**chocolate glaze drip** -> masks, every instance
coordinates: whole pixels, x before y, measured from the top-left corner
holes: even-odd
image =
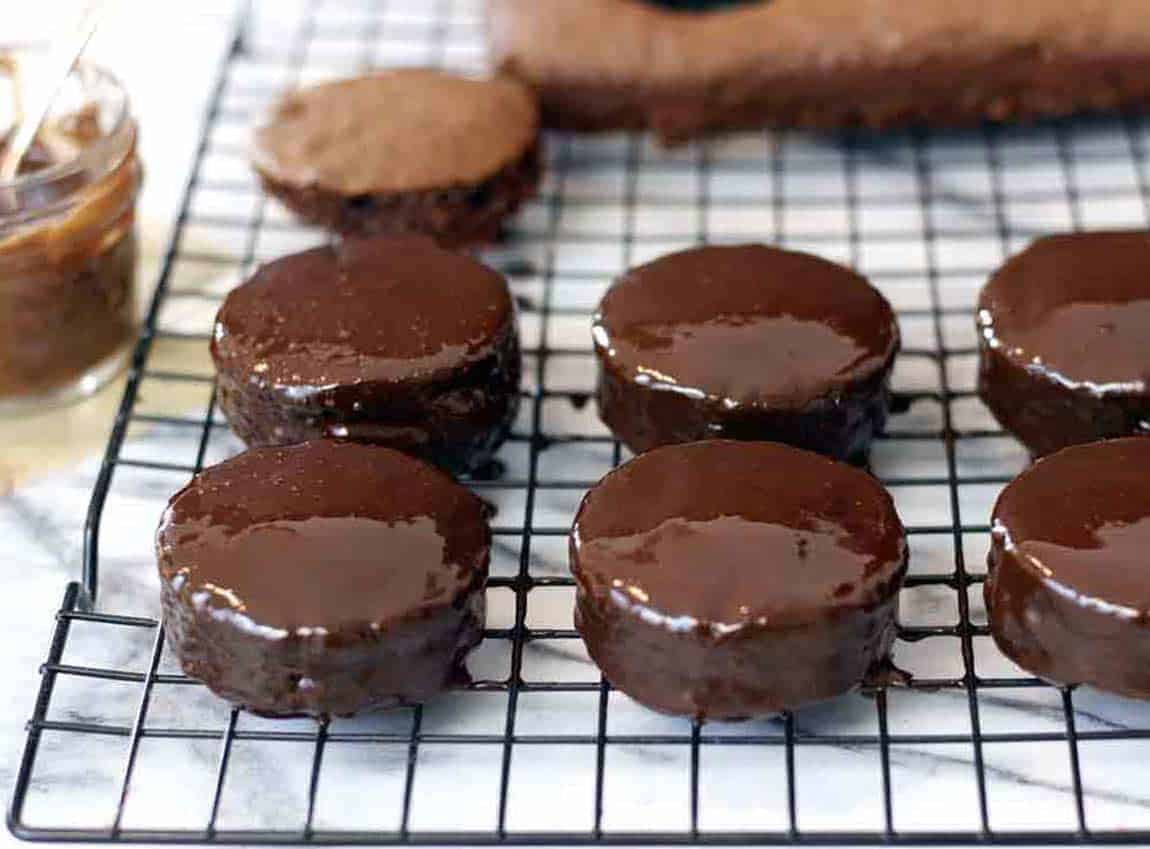
[[[220,376],[221,404],[234,429],[250,445],[283,444],[324,436],[387,444],[422,456],[460,472],[487,464],[518,410],[520,365],[513,303],[503,276],[468,257],[445,250],[422,236],[348,240],[287,257],[261,267],[252,279],[229,294],[218,316],[212,351]]]
[[[993,512],[989,578],[985,590],[992,632],[1001,650],[1024,668],[1041,677],[1063,684],[1085,683],[1128,696],[1150,698],[1150,475],[1150,440],[1129,438],[1067,448],[1038,462],[1004,489]]]
[[[1150,268],[1150,232],[1134,231],[1069,234],[1041,239],[1005,264],[990,280],[979,299],[978,323],[981,334],[980,394],[1005,429],[1015,434],[1034,454],[1040,456],[1072,444],[1150,432]]]
[[[157,548],[167,635],[185,671],[226,699],[266,714],[349,714],[365,708],[422,701],[457,678],[465,654],[481,638],[490,536],[481,501],[437,470],[390,449],[319,440],[286,448],[254,449],[201,473],[172,499],[157,532]]]
[[[610,474],[588,493],[579,510],[571,536],[571,566],[578,585],[576,623],[594,660],[613,684],[642,703],[664,712],[711,718],[757,717],[836,695],[855,687],[874,666],[885,663],[894,637],[898,590],[908,562],[904,532],[888,494],[865,472],[780,444],[714,440],[652,450]]]
[[[863,458],[874,434],[885,420],[889,395],[886,383],[900,340],[890,304],[859,275],[818,258],[759,245],[701,248],[674,254],[632,270],[617,281],[602,302],[592,330],[602,370],[599,397],[602,416],[614,433],[636,452],[659,445],[721,436],[782,441],[841,458]]]

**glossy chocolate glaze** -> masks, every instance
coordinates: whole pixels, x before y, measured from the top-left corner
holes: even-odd
[[[583,500],[571,535],[570,559],[577,586],[576,623],[593,658],[614,685],[643,704],[664,712],[714,719],[762,716],[847,692],[887,659],[894,638],[898,593],[908,558],[903,529],[887,492],[867,474],[817,455],[776,443],[713,440],[655,449],[606,476]]]
[[[758,245],[700,248],[673,254],[628,272],[611,287],[601,304],[592,330],[602,371],[599,395],[601,414],[614,433],[636,452],[659,445],[714,437],[779,440],[840,458],[865,456],[871,438],[885,420],[889,398],[887,380],[900,341],[890,304],[859,275],[816,257]]]
[[[325,387],[352,382],[395,382],[424,379],[488,356],[492,342],[512,319],[512,302],[504,277],[467,256],[438,248],[431,240],[417,237],[350,240],[287,257],[263,266],[250,281],[232,292],[220,313],[215,338],[215,353],[232,370],[244,370],[257,382],[305,396],[323,391]]]
[[[978,321],[981,337],[980,394],[1003,426],[1014,434],[1038,457],[1071,444],[1150,432],[1150,231],[1079,233],[1042,238],[1005,264],[990,280],[979,299]]]
[[[504,277],[467,256],[447,251],[426,238],[410,236],[349,240],[286,257],[259,268],[253,278],[229,294],[218,316],[211,350],[220,376],[221,405],[234,429],[250,445],[283,444],[327,436],[377,442],[413,452],[460,472],[486,463],[504,437],[518,407],[519,355],[514,306]]]
[[[992,632],[1001,650],[1027,671],[1062,684],[1084,683],[1127,696],[1150,698],[1150,474],[1150,439],[1128,438],[1070,447],[1037,462],[1004,490],[994,510],[986,597]]]
[[[203,472],[172,498],[156,536],[167,635],[185,671],[228,700],[270,715],[345,715],[367,708],[422,701],[460,677],[464,655],[481,638],[490,537],[481,500],[434,468],[387,448],[322,440],[289,447],[254,449]]]

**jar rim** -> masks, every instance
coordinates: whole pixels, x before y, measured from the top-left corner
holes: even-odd
[[[124,156],[131,149],[134,139],[129,100],[126,89],[116,76],[101,66],[80,60],[68,77],[78,77],[84,91],[91,91],[102,85],[117,98],[111,129],[90,144],[86,145],[76,157],[9,180],[0,180],[0,192],[23,191],[43,187],[88,171],[115,156],[117,161],[110,164],[113,168],[121,157],[116,155],[117,148],[122,148]],[[10,47],[0,44],[0,55],[5,54],[19,58],[33,55],[42,55],[43,51],[21,47]]]

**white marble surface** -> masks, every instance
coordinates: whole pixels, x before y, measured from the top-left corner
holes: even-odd
[[[937,393],[942,379],[936,362],[913,351],[934,348],[939,329],[948,349],[961,352],[975,344],[968,309],[986,271],[1035,233],[1058,227],[1144,225],[1146,213],[1127,138],[1120,125],[1076,126],[1069,143],[1079,163],[1070,175],[1062,170],[1051,130],[1007,134],[1001,139],[1002,187],[1016,196],[1001,211],[1015,238],[1007,245],[999,238],[992,180],[979,135],[948,137],[927,149],[935,173],[930,222],[942,235],[932,242],[892,234],[922,231],[924,220],[914,151],[905,140],[862,149],[856,182],[861,243],[850,240],[842,151],[829,142],[795,137],[780,150],[787,176],[776,182],[762,136],[744,136],[707,146],[708,171],[695,167],[703,148],[630,150],[623,138],[562,142],[552,149],[567,165],[520,218],[517,236],[492,259],[554,270],[548,345],[587,350],[586,316],[608,279],[628,263],[695,242],[701,228],[712,240],[771,238],[862,266],[902,311],[907,354],[896,369],[897,390]],[[8,585],[0,712],[0,780],[9,784],[55,609],[67,579],[78,576],[82,522],[97,459],[91,457],[69,468],[28,479],[0,501],[0,555]],[[889,693],[889,731],[902,741],[889,750],[894,826],[900,830],[977,830],[979,813],[972,746],[965,741],[925,742],[932,735],[970,736],[971,716],[965,690],[895,691]],[[797,714],[798,735],[834,735],[841,742],[796,747],[798,823],[803,830],[875,830],[883,827],[881,752],[849,737],[878,733],[875,702],[857,694]],[[611,830],[686,830],[689,816],[689,724],[645,711],[615,692],[609,697],[608,735],[661,735],[662,745],[609,744],[602,826]],[[124,467],[116,474],[103,519],[101,609],[153,616],[157,609],[150,536],[163,504],[185,474]],[[31,824],[106,827],[118,797],[126,753],[124,737],[47,735],[26,812]],[[1076,828],[1067,745],[1060,741],[984,744],[989,820],[996,831]],[[788,827],[783,746],[706,744],[700,760],[699,828],[779,830]],[[593,822],[595,747],[524,744],[514,748],[507,814],[509,830],[588,830]],[[490,829],[495,825],[502,746],[428,743],[420,747],[410,824],[413,829]],[[315,818],[316,828],[392,830],[397,827],[406,769],[407,746],[342,742],[328,745]],[[148,739],[144,741],[122,824],[129,828],[204,826],[212,794],[219,742]],[[312,744],[305,742],[237,742],[219,820],[220,828],[298,828],[303,822]],[[1149,740],[1134,742],[1085,741],[1080,748],[1088,824],[1091,828],[1150,828]],[[237,129],[223,126],[193,208],[217,217],[262,216],[254,257],[267,258],[318,240],[274,206],[262,207],[242,159],[228,151]],[[347,0],[321,4],[327,15],[300,79],[326,76],[364,61],[426,61],[433,52],[418,35],[421,5],[415,0],[391,0],[396,27],[414,35],[370,49],[339,34],[358,30],[373,5]],[[950,525],[948,489],[927,481],[948,473],[942,442],[896,437],[875,448],[875,473],[901,482],[892,492],[908,526]],[[978,708],[983,734],[1058,733],[1065,728],[1059,692],[1021,686],[979,691]],[[58,683],[50,718],[122,727],[132,722],[140,696],[138,684],[65,677]],[[515,731],[524,736],[596,733],[598,693],[520,695]],[[77,624],[63,661],[142,672],[152,650],[150,631]],[[194,225],[184,247],[234,260],[233,267],[187,260],[177,263],[175,284],[219,294],[241,274],[245,240],[233,227]],[[422,713],[425,733],[499,735],[507,720],[507,694],[467,692],[438,700]],[[147,721],[151,728],[224,729],[228,710],[198,686],[156,687]],[[533,641],[523,655],[524,680],[599,681],[578,640]],[[1086,691],[1074,694],[1079,732],[1150,728],[1150,706]],[[612,463],[609,445],[557,443],[539,454],[539,476],[551,480],[594,480]],[[193,427],[133,427],[123,457],[174,463],[192,462],[200,433]],[[1025,459],[1011,439],[989,437],[958,442],[955,468],[961,478],[1009,476]],[[964,561],[974,574],[984,569],[986,519],[998,485],[969,483],[958,490]],[[939,637],[897,646],[897,663],[918,677],[959,677],[964,669],[956,637]],[[957,624],[957,594],[943,586],[906,590],[901,618],[908,627]],[[595,377],[587,356],[559,354],[540,371],[528,355],[528,379],[556,392],[586,392]],[[207,386],[168,387],[149,380],[142,389],[140,409],[202,415]],[[233,79],[225,104],[243,116],[261,105],[252,83],[286,84],[295,73],[253,62]],[[546,434],[604,434],[592,411],[556,396],[539,408]],[[570,628],[571,591],[559,587],[530,593],[525,624],[535,628]],[[952,535],[939,533],[912,536],[912,574],[938,574],[954,569]],[[473,3],[460,0],[447,49],[431,57],[469,66],[475,63]],[[566,527],[580,491],[539,489],[530,522],[536,527]],[[216,301],[181,297],[164,309],[162,326],[194,333],[206,330]],[[268,51],[290,49],[299,3],[277,0],[259,44]],[[490,639],[470,661],[477,679],[504,680],[511,660],[507,642]],[[898,433],[931,432],[942,425],[942,406],[928,397],[891,421]],[[535,577],[565,574],[562,538],[535,537],[529,563]],[[527,503],[522,490],[488,490],[501,529],[522,527]],[[407,711],[334,723],[332,732],[408,731],[413,716]],[[976,671],[981,677],[1023,677],[981,636],[974,638]],[[163,363],[206,373],[202,345],[195,342],[156,350]],[[955,427],[978,430],[993,425],[979,402],[963,396],[951,404]],[[780,721],[705,727],[715,737],[782,736]],[[973,387],[973,356],[957,352],[945,365],[951,391]],[[514,603],[509,590],[491,590],[491,627],[513,625]],[[921,311],[933,305],[926,271],[932,263],[941,273],[939,301],[949,309],[939,328]],[[515,573],[519,539],[504,535],[496,552],[495,575]],[[236,451],[235,439],[221,425],[210,432],[208,462]],[[509,477],[527,475],[527,446],[517,442],[502,453]],[[239,729],[315,730],[308,721],[275,722],[242,716]],[[152,126],[193,109],[198,79],[174,108],[159,105]],[[540,275],[516,277],[516,292],[537,305],[545,295]],[[634,152],[641,160],[633,210],[620,162]],[[215,23],[180,48],[201,57],[220,36]],[[540,342],[540,316],[526,309],[522,329],[528,349]],[[213,180],[239,187],[243,210],[209,188]],[[968,592],[973,621],[985,623],[980,589]],[[630,249],[617,235],[623,227],[641,237]],[[711,206],[697,211],[703,186]],[[1072,207],[1067,180],[1080,191]],[[555,226],[557,240],[536,238]],[[531,429],[529,404],[520,429]]]

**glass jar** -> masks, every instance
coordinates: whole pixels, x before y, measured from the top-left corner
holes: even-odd
[[[68,78],[17,178],[0,184],[0,412],[9,412],[90,395],[121,369],[127,359],[136,324],[136,204],[142,175],[136,147],[137,129],[124,88],[106,71],[81,63]],[[27,55],[7,54],[0,64],[0,76],[6,77],[0,95],[14,123],[25,87],[17,70],[35,66]]]

